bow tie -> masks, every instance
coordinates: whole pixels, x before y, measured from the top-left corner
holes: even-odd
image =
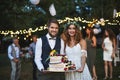
[[[49,38],[49,40],[56,40],[56,38]]]

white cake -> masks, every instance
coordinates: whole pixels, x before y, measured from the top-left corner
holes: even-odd
[[[66,63],[65,59],[66,61],[66,57],[63,58],[63,56],[50,56],[50,61],[48,70],[50,71],[59,72],[63,72],[67,70],[69,70],[69,69],[72,65],[69,65],[69,64],[68,60]],[[68,68],[68,66],[69,66],[69,67]],[[73,67],[74,67],[75,66],[73,66]]]
[[[64,69],[66,65],[66,64],[61,61],[62,60],[62,56],[50,56],[50,62],[49,67],[49,71],[64,71]]]

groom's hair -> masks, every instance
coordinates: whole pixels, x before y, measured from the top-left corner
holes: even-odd
[[[60,25],[56,18],[53,18],[49,19],[47,23],[47,27],[50,27],[51,23],[54,23],[58,25],[59,28],[60,26]]]

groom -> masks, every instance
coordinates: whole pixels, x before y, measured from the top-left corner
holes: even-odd
[[[64,80],[64,74],[62,73],[57,73],[59,72],[55,73],[56,72],[52,73],[44,71],[45,69],[46,71],[49,66],[49,59],[46,63],[46,59],[49,57],[49,53],[52,52],[50,51],[54,49],[55,50],[59,53],[63,53],[64,51],[64,42],[57,36],[58,34],[59,29],[59,25],[58,21],[54,18],[53,18],[49,20],[48,21],[47,25],[48,29],[48,33],[44,36],[43,36],[40,38],[38,40],[36,44],[35,57],[35,62],[39,71],[38,72],[38,80]]]

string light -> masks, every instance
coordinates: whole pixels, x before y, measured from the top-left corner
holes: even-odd
[[[46,23],[44,26],[40,26],[35,28],[36,29],[30,28],[28,30],[26,29],[13,31],[11,30],[4,30],[6,31],[1,30],[0,33],[2,35],[6,36],[7,35],[11,35],[11,37],[15,36],[16,35],[21,35],[19,34],[23,35],[27,35],[25,36],[27,37],[31,36],[32,33],[40,31],[47,29]],[[75,21],[84,23],[89,24],[96,22],[96,23],[100,24],[100,21],[96,19],[94,19],[91,21],[85,20],[84,18],[78,17],[71,18],[69,17],[64,17],[66,18],[62,20],[60,19],[57,21],[61,24],[64,24],[66,22]],[[104,23],[107,23],[109,25],[120,25],[118,20],[113,20],[115,21],[111,22],[108,20],[104,20]],[[116,12],[116,17],[120,17],[120,12],[118,12],[117,14]],[[106,24],[102,24],[103,26]],[[85,28],[85,27],[86,26],[82,27]],[[26,40],[26,38],[23,39]]]
[[[120,17],[120,12],[117,12],[116,14],[116,18],[119,17]]]

